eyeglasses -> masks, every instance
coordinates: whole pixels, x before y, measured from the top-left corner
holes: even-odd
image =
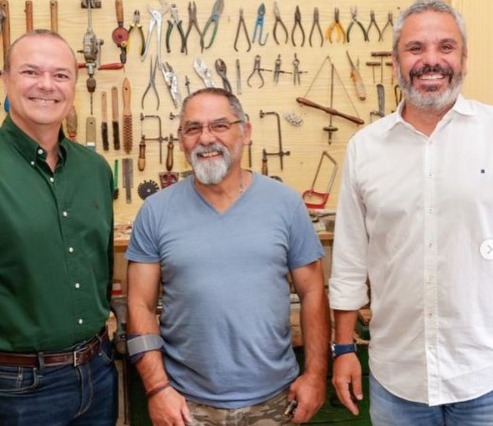
[[[189,124],[184,127],[181,127],[177,130],[186,138],[193,138],[198,137],[202,134],[204,127],[207,127],[208,131],[213,134],[223,134],[231,129],[232,125],[236,124],[243,123],[243,120],[238,120],[230,122],[221,120],[217,121],[210,122],[206,124],[194,123]]]

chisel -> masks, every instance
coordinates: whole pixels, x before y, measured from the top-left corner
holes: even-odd
[[[107,92],[103,91],[101,95],[101,130],[103,150],[108,152],[109,148],[108,134],[107,113]]]
[[[119,114],[118,113],[118,90],[116,86],[113,86],[111,90],[112,96],[112,118],[113,138],[114,150],[119,150],[120,148],[119,122],[118,119]]]

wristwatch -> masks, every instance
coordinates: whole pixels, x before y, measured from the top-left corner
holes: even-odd
[[[331,347],[332,358],[335,358],[341,355],[347,354],[350,353],[356,353],[357,351],[357,347],[356,343],[346,344],[341,344],[333,343],[332,342]]]

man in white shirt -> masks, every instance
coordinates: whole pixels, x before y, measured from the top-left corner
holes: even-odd
[[[493,107],[463,98],[460,93],[463,78],[466,72],[467,44],[465,24],[458,12],[442,1],[419,0],[402,13],[394,28],[393,63],[405,99],[395,112],[364,128],[354,136],[348,145],[336,221],[332,276],[330,280],[330,301],[335,317],[334,371],[333,382],[342,403],[354,414],[358,414],[357,401],[362,399],[361,368],[354,351],[353,332],[358,310],[369,301],[367,277],[371,286],[370,399],[372,424],[378,426],[493,425],[493,415],[493,284]]]

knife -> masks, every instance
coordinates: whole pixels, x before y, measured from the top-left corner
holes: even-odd
[[[113,86],[111,90],[112,96],[112,118],[113,138],[113,142],[115,151],[120,149],[120,140],[118,115],[118,90],[116,86]]]
[[[104,151],[108,151],[109,149],[108,133],[107,114],[107,92],[103,91],[101,95],[101,129],[103,149]]]

